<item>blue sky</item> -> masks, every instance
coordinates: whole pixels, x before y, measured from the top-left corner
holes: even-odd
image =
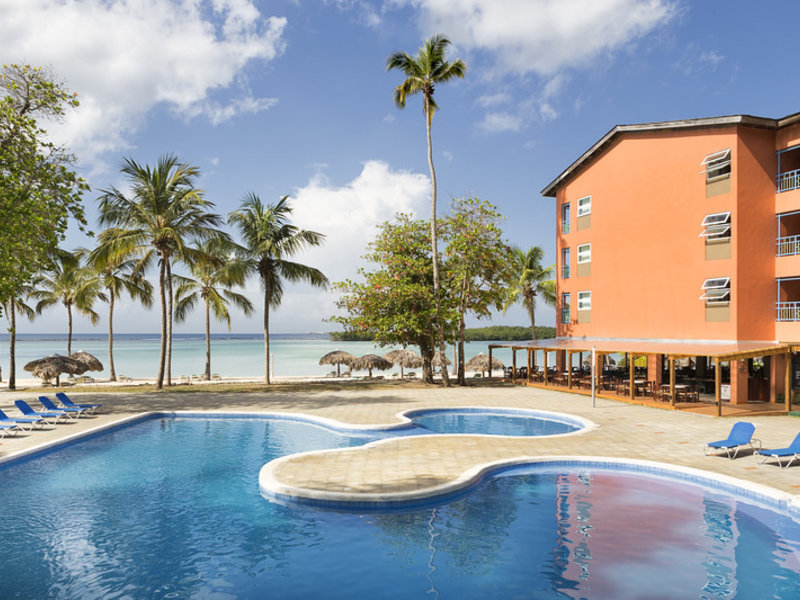
[[[421,99],[414,97],[402,112],[391,101],[401,73],[384,71],[386,56],[399,49],[413,54],[427,36],[443,32],[454,42],[450,55],[467,61],[468,78],[438,87],[433,139],[442,211],[452,196],[477,195],[500,207],[508,240],[518,246],[543,245],[549,264],[555,260],[555,213],[553,199],[543,199],[538,192],[613,125],[743,113],[777,118],[800,110],[800,91],[791,54],[800,5],[790,0],[755,3],[742,0],[449,0],[291,0],[270,2],[251,0],[0,0],[0,55],[3,61],[48,65],[83,101],[64,123],[49,125],[53,138],[68,145],[79,157],[79,169],[95,189],[124,184],[117,173],[123,155],[151,164],[163,153],[173,153],[203,170],[200,185],[222,215],[234,210],[250,190],[268,202],[292,195],[297,225],[327,234],[327,244],[298,258],[323,270],[333,281],[354,277],[366,244],[379,224],[400,210],[429,215],[429,187]],[[322,331],[337,327],[322,320],[335,313],[334,294],[293,286],[271,318],[273,332]],[[115,324],[120,332],[158,330],[157,314],[125,302]],[[64,308],[56,307],[18,329],[28,332],[65,331]],[[235,315],[234,332],[259,332],[262,318]],[[526,324],[524,311],[515,308],[493,319],[493,324]],[[200,332],[203,323],[199,312],[175,330]],[[64,247],[90,246],[92,241],[71,230]],[[554,324],[554,310],[541,305],[537,311],[538,324]],[[84,197],[91,221],[95,219],[96,190]],[[246,292],[260,307],[258,282],[251,281]],[[77,318],[76,332],[92,332],[88,319]]]

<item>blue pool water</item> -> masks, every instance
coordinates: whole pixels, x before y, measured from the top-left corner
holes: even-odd
[[[329,511],[270,503],[258,494],[258,470],[270,459],[297,451],[362,444],[373,437],[340,434],[302,422],[275,419],[161,418],[139,422],[0,469],[0,598],[237,598],[614,598],[800,598],[800,523],[765,507],[689,483],[656,476],[574,466],[556,469],[517,468],[487,479],[458,500],[425,509],[365,514]]]
[[[407,415],[416,426],[424,428],[432,432],[450,434],[454,433],[517,436],[540,436],[562,434],[574,432],[582,428],[580,423],[564,418],[555,418],[525,411],[492,410],[480,409],[473,410],[441,409],[420,411]]]

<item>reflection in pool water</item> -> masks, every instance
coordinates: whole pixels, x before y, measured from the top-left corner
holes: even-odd
[[[800,524],[772,510],[691,484],[654,476],[576,467],[560,469],[525,468],[506,471],[488,479],[458,500],[434,508],[367,515],[282,506],[265,501],[259,494],[257,476],[264,462],[289,452],[360,444],[373,438],[346,436],[304,423],[278,420],[168,418],[145,421],[0,469],[0,504],[3,508],[3,538],[0,547],[0,598],[427,598],[800,598]]]

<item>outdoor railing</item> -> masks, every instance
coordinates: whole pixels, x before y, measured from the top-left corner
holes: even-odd
[[[800,302],[777,302],[777,321],[792,322],[800,321]]]
[[[569,308],[565,309],[562,309],[561,316],[561,323],[569,324],[570,322],[570,312]]]
[[[777,256],[787,256],[800,254],[800,235],[795,235],[791,236],[788,236],[777,238]]]
[[[780,173],[776,177],[778,193],[795,189],[800,188],[800,169],[796,170]]]
[[[562,220],[561,226],[562,230],[562,234],[568,234],[570,231],[570,224],[568,220]]]
[[[570,276],[570,267],[567,265],[562,265],[562,268],[561,273],[562,279],[568,279]]]

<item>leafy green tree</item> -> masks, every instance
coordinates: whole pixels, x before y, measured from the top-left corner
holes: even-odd
[[[281,305],[284,288],[284,280],[291,282],[305,281],[313,286],[325,289],[329,283],[327,277],[318,269],[288,260],[292,256],[307,247],[321,245],[325,236],[317,232],[300,229],[289,222],[292,211],[288,196],[284,196],[275,204],[264,204],[256,194],[249,192],[238,210],[230,213],[228,222],[238,230],[243,242],[242,257],[246,262],[248,271],[259,276],[264,295],[265,384],[270,384],[269,328],[269,309]]]
[[[506,310],[512,305],[520,301],[527,310],[530,318],[532,340],[536,340],[535,314],[536,298],[540,296],[545,303],[552,306],[556,306],[556,283],[553,277],[555,265],[544,268],[541,263],[544,256],[544,252],[541,246],[533,246],[526,251],[518,247],[513,248],[514,275],[512,285],[509,289],[504,308]]]
[[[427,154],[432,186],[430,231],[433,271],[433,298],[437,313],[439,353],[445,357],[445,320],[442,312],[437,235],[437,182],[432,153],[431,129],[433,116],[438,107],[434,99],[435,86],[455,78],[463,78],[466,74],[466,65],[460,58],[449,62],[445,59],[446,50],[451,42],[442,35],[436,35],[426,40],[414,58],[405,52],[396,52],[387,58],[387,70],[399,69],[407,78],[395,88],[394,101],[399,108],[404,108],[408,97],[420,93],[423,97],[423,110],[425,118],[427,145]],[[447,369],[442,369],[442,379],[445,386],[449,385]]]
[[[27,285],[21,285],[15,294],[4,302],[4,308],[9,324],[9,373],[8,390],[16,390],[16,363],[15,359],[16,343],[16,315],[19,314],[32,321],[35,317],[35,309],[25,302],[29,297],[32,290],[31,286]]]
[[[61,119],[68,108],[79,106],[76,95],[55,82],[52,74],[40,68],[12,64],[3,66],[0,72],[0,220],[3,224],[3,237],[0,246],[0,303],[4,304],[16,294],[20,284],[29,282],[36,273],[45,268],[52,253],[64,237],[70,218],[76,219],[82,231],[86,223],[81,200],[82,193],[89,189],[87,183],[70,170],[75,158],[64,149],[50,142],[40,121]]]
[[[98,253],[98,260],[105,261],[107,256],[121,257],[138,256],[137,270],[144,270],[157,260],[159,272],[158,280],[161,312],[161,339],[159,368],[156,383],[157,389],[163,389],[165,370],[168,386],[172,383],[168,357],[171,353],[171,338],[173,314],[173,301],[172,266],[175,259],[192,260],[188,244],[226,236],[218,228],[222,223],[221,216],[208,211],[214,206],[194,184],[200,172],[197,168],[186,163],[180,163],[175,155],[163,155],[154,167],[139,164],[130,158],[124,160],[121,172],[126,175],[132,191],[128,195],[113,187],[103,191],[99,199],[100,224],[108,227],[107,241]]]
[[[89,256],[89,263],[99,278],[102,286],[106,291],[109,306],[108,315],[108,343],[109,365],[109,381],[117,381],[113,351],[114,332],[113,319],[116,301],[123,293],[127,293],[132,299],[137,300],[147,307],[152,306],[153,288],[151,283],[144,278],[142,270],[138,268],[139,264],[137,259],[105,252],[102,249],[111,235],[107,229],[100,233],[98,241],[99,245]]]
[[[193,278],[182,277],[178,278],[179,284],[176,293],[175,320],[182,323],[199,300],[203,301],[205,312],[206,356],[204,375],[205,380],[211,380],[211,362],[210,317],[212,313],[217,320],[225,322],[230,330],[230,316],[229,305],[233,304],[242,310],[248,316],[253,313],[253,304],[245,295],[232,291],[232,287],[243,286],[248,272],[246,261],[234,258],[231,245],[208,241],[196,248],[198,259],[189,265]]]
[[[513,256],[511,248],[507,245],[500,227],[501,216],[495,207],[488,202],[477,198],[454,199],[452,210],[442,227],[446,232],[446,285],[455,301],[458,315],[457,342],[457,379],[459,384],[465,385],[464,354],[465,332],[465,316],[468,311],[479,318],[491,316],[492,310],[501,310],[507,295],[512,276]]]
[[[49,269],[35,278],[34,287],[30,294],[31,298],[37,300],[35,309],[37,314],[41,314],[45,308],[61,303],[66,308],[68,317],[68,332],[67,355],[71,354],[73,326],[73,307],[81,314],[88,317],[93,325],[99,321],[99,315],[93,308],[94,302],[98,300],[107,301],[98,276],[81,265],[82,252],[71,253],[62,250],[58,252]]]

